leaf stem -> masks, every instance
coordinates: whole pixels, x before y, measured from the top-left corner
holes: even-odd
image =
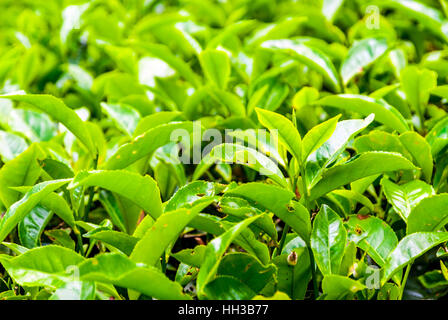
[[[274,257],[280,255],[282,251],[286,238],[287,233],[288,233],[290,228],[288,224],[285,223],[282,233],[282,238],[281,236],[280,242],[278,248],[276,248],[273,254]]]
[[[310,246],[311,245],[308,245],[308,249],[310,260],[310,266],[312,275],[313,289],[314,298],[316,299],[319,297],[319,293],[316,275],[316,273],[314,255]],[[305,172],[303,163],[301,163],[300,168],[303,190],[303,195],[302,195],[304,199],[306,209],[310,212],[310,205],[308,197],[308,187],[306,181]]]
[[[79,230],[77,227],[74,227],[73,230],[76,236],[78,245],[79,252],[83,257],[85,253],[84,252],[83,243],[80,231]]]
[[[407,280],[411,269],[412,263],[413,262],[409,263],[406,269],[404,277],[402,281],[400,291],[399,300],[402,300],[403,295]]]

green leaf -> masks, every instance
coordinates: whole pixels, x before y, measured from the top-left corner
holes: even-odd
[[[336,195],[347,199],[356,203],[360,203],[361,204],[367,208],[372,212],[374,211],[374,206],[370,200],[366,197],[359,193],[353,190],[344,190],[340,189],[342,190],[335,190],[331,192],[332,195]]]
[[[117,127],[129,136],[132,137],[135,130],[140,119],[140,115],[136,110],[129,106],[124,104],[109,104],[102,102],[101,105],[102,108],[109,117],[111,119],[116,123]]]
[[[149,130],[154,128],[160,125],[169,123],[173,121],[177,120],[181,117],[182,113],[175,111],[162,111],[147,116],[141,119],[138,123],[133,135],[133,139]]]
[[[94,300],[96,295],[96,288],[94,282],[80,281],[72,281],[65,283],[57,289],[49,299],[50,300]]]
[[[48,181],[40,183],[35,185],[18,201],[12,205],[10,207],[5,214],[0,222],[0,241],[3,241],[7,236],[28,213],[38,204],[46,197],[51,193],[69,182],[69,178],[64,180],[60,180]]]
[[[182,122],[180,123],[173,123],[161,125],[149,130],[137,137],[132,141],[120,147],[108,160],[104,165],[104,168],[111,170],[123,169],[129,166],[139,160],[154,153],[158,148],[163,146],[178,139],[176,132],[181,134],[190,133],[193,129],[192,122]]]
[[[353,145],[357,152],[360,153],[372,151],[379,151],[392,152],[399,153],[409,160],[412,160],[412,156],[402,144],[400,140],[398,135],[378,130],[374,130],[367,134],[356,138]]]
[[[84,281],[92,281],[115,285],[121,287],[131,289],[139,292],[151,297],[162,300],[188,300],[190,297],[182,293],[182,287],[177,283],[170,280],[161,272],[157,269],[151,266],[141,266],[121,254],[101,254],[84,262],[79,265],[79,271],[80,279]]]
[[[399,10],[407,19],[411,18],[416,20],[436,35],[447,41],[448,39],[447,33],[445,29],[445,22],[446,20],[442,12],[432,7],[426,5],[420,2],[412,0],[376,0],[371,3],[376,4],[384,8],[387,8]]]
[[[238,235],[254,221],[260,217],[258,216],[246,219],[237,224],[218,237],[212,240],[207,246],[205,254],[205,259],[201,266],[198,276],[196,286],[199,298],[205,298],[206,296],[204,290],[205,286],[211,281],[216,274],[219,265],[225,252],[229,246]]]
[[[446,145],[448,145],[448,116],[438,121],[426,136],[426,141],[430,144],[433,157],[437,156],[440,151],[443,150]]]
[[[343,164],[330,168],[323,174],[322,179],[310,190],[310,200],[314,200],[339,187],[368,176],[394,171],[417,169],[410,161],[400,155],[395,153],[379,152],[366,152],[358,155]]]
[[[233,217],[244,219],[250,216],[259,215],[264,212],[256,207],[255,204],[248,201],[244,199],[235,197],[227,196],[223,196],[219,203],[219,211]],[[258,227],[265,232],[270,236],[272,240],[276,242],[278,237],[276,227],[272,220],[272,216],[264,215],[264,217],[259,219],[253,223]]]
[[[401,71],[401,86],[406,95],[407,100],[415,111],[422,117],[425,113],[431,90],[437,86],[437,74],[436,72],[424,69],[420,69],[415,66],[409,66]]]
[[[277,266],[278,270],[277,278],[278,282],[277,286],[277,290],[284,292],[292,299],[297,300],[303,300],[305,296],[308,284],[311,279],[311,272],[309,252],[305,247],[292,250],[291,254],[281,254],[273,259],[273,263]],[[296,262],[295,266],[288,262],[288,256],[293,255]]]
[[[433,158],[431,152],[431,148],[427,141],[420,135],[418,133],[409,131],[409,132],[404,133],[399,136],[400,141],[413,157],[416,163],[421,169],[426,181],[429,183],[431,182],[433,170]]]
[[[161,215],[162,211],[162,205],[160,197],[160,192],[154,179],[149,176],[141,176],[138,174],[132,172],[121,170],[102,170],[97,171],[83,172],[76,177],[69,186],[68,189],[74,189],[82,186],[85,187],[99,187],[116,193],[127,198],[139,206],[148,213],[155,219]]]
[[[287,294],[283,292],[277,291],[275,294],[270,297],[267,297],[260,295],[255,296],[252,300],[291,300]]]
[[[325,275],[322,284],[323,293],[325,296],[325,300],[340,300],[345,299],[349,296],[353,296],[357,292],[366,288],[363,284],[358,281],[354,280],[350,278],[338,275]]]
[[[195,181],[181,188],[169,199],[165,205],[164,210],[166,212],[171,211],[182,208],[190,208],[194,207],[197,202],[202,201],[202,199],[215,196],[220,191],[220,187],[212,182],[202,181]]]
[[[209,95],[215,99],[219,103],[228,109],[231,115],[244,117],[246,113],[245,107],[241,100],[237,95],[227,91],[217,88],[210,88],[208,91]]]
[[[294,40],[283,39],[281,40],[269,40],[262,43],[261,47],[272,50],[277,50],[308,66],[322,75],[327,83],[333,91],[338,92],[341,90],[338,74],[330,58],[318,49],[299,42]]]
[[[199,268],[203,262],[203,261],[205,257],[205,252],[206,246],[204,245],[199,245],[192,249],[185,249],[175,253],[170,254],[176,259],[181,262],[187,265],[197,267]]]
[[[2,242],[1,244],[9,249],[17,255],[20,255],[25,252],[29,250],[28,248],[22,246],[15,243],[6,242]]]
[[[208,49],[201,52],[199,56],[199,60],[201,64],[202,69],[207,79],[219,88],[225,90],[227,86],[229,80],[230,74],[231,69],[230,60],[226,52],[219,50],[212,49]]]
[[[124,213],[120,210],[119,202],[112,192],[105,190],[101,190],[99,193],[99,200],[108,214],[113,224],[121,230],[121,231],[126,232],[127,230],[125,223]]]
[[[291,201],[295,196],[292,192],[275,186],[261,183],[246,183],[228,191],[224,194],[232,196],[238,196],[254,202],[262,208],[273,213],[292,228],[296,233],[302,237],[304,241],[309,242],[311,227],[310,216],[307,210],[304,206],[297,202]]]
[[[325,17],[331,22],[333,21],[337,13],[342,6],[344,2],[344,0],[323,0],[322,7],[322,12]]]
[[[356,75],[365,71],[366,68],[371,65],[377,60],[384,55],[388,48],[387,39],[385,38],[369,38],[356,41],[350,49],[341,67],[341,74],[343,81],[345,85]]]
[[[407,221],[410,214],[415,207],[424,199],[431,196],[435,194],[433,187],[423,182],[418,180],[412,181],[402,185],[398,185],[384,178],[381,182],[383,189],[385,195],[389,203],[393,206],[394,210],[398,213],[405,222]]]
[[[18,156],[28,148],[27,142],[21,137],[15,134],[1,130],[0,131],[0,155],[3,162],[7,162],[12,160]]]
[[[37,205],[25,216],[18,226],[18,233],[20,241],[22,245],[28,248],[34,248],[40,244],[40,237],[43,231],[48,223],[52,217],[52,212],[41,206]]]
[[[447,193],[435,195],[432,193],[426,195],[427,197],[414,206],[410,212],[407,225],[407,234],[423,231],[437,231],[443,228],[446,223],[448,223],[448,195]]]
[[[69,108],[59,99],[50,95],[38,94],[8,94],[0,96],[2,98],[10,99],[14,101],[23,102],[30,104],[39,110],[46,113],[56,121],[61,122],[69,130],[74,134],[93,156],[95,156],[97,152],[90,135],[85,125],[85,124],[73,110]]]
[[[72,209],[69,206],[67,202],[63,197],[53,191],[40,201],[40,204],[47,209],[52,211],[71,227],[75,226],[75,220]],[[15,187],[14,189],[24,194],[29,191],[32,187]]]
[[[128,235],[126,233],[110,230],[106,230],[102,228],[98,228],[83,235],[83,237],[101,241],[110,245],[118,249],[128,256],[130,255],[139,239]]]
[[[47,286],[51,288],[56,288],[60,286],[68,280],[69,276],[66,272],[73,271],[73,267],[84,261],[84,258],[72,250],[59,246],[50,245],[42,247],[34,248],[14,258],[7,260],[0,257],[0,261],[10,276],[20,285],[30,287]]]
[[[194,72],[192,70],[188,64],[180,58],[174,55],[169,48],[164,45],[153,43],[134,42],[133,44],[138,48],[140,48],[144,51],[149,53],[152,56],[160,59],[164,61],[171,67],[177,71],[181,76],[192,84],[196,88],[201,86],[201,82],[199,76]]]
[[[8,208],[20,198],[20,192],[19,192],[10,188],[12,187],[27,186],[33,185],[39,177],[41,173],[41,169],[36,160],[37,160],[41,153],[36,144],[33,144],[25,151],[17,157],[3,165],[0,171],[0,201]]]
[[[163,213],[147,231],[137,244],[135,246],[130,256],[131,260],[139,263],[141,262],[153,267],[159,260],[166,248],[172,241],[176,240],[185,227],[198,215],[200,211],[209,205],[213,200],[209,198],[205,198],[200,203],[190,209],[183,208]],[[149,251],[148,248],[152,248]]]
[[[49,239],[53,241],[54,244],[74,250],[76,245],[72,238],[70,236],[71,229],[54,229],[52,230],[48,230],[43,233],[49,238]]]
[[[292,122],[282,115],[277,113],[262,109],[256,107],[256,110],[260,123],[271,131],[271,135],[275,135],[278,131],[278,137],[280,141],[297,160],[297,161],[301,161],[302,157],[302,140],[298,131],[294,126]]]
[[[308,188],[312,188],[321,178],[321,176],[325,169],[335,161],[345,149],[347,145],[353,137],[370,124],[373,120],[374,115],[372,115],[363,120],[350,120],[340,121],[337,125],[335,131],[327,141],[307,158],[306,167],[306,176]]]
[[[232,163],[244,165],[252,169],[257,171],[262,175],[264,175],[270,178],[281,186],[286,187],[287,185],[286,179],[281,171],[274,162],[264,155],[254,149],[235,144],[224,143],[213,148],[210,153],[211,158],[220,161],[224,161],[224,163]]]
[[[337,125],[338,120],[341,116],[339,115],[326,121],[314,127],[307,133],[303,139],[302,146],[303,151],[302,152],[302,161],[306,161],[309,155],[315,151],[320,147],[331,137],[335,130]]]
[[[323,275],[332,274],[338,274],[344,253],[347,239],[347,232],[344,227],[341,219],[330,207],[323,205],[314,220],[312,233],[311,236],[311,247],[313,251],[316,263]]]
[[[397,109],[383,100],[373,98],[361,95],[349,94],[341,94],[339,95],[328,96],[319,100],[315,104],[321,105],[340,109],[357,113],[362,115],[367,116],[374,112],[375,115],[375,120],[401,133],[408,131],[409,128],[405,119]]]
[[[386,260],[391,251],[395,248],[398,243],[397,237],[393,229],[385,222],[377,217],[371,216],[351,215],[346,224],[348,227],[348,239],[356,244],[360,248],[366,252],[380,267],[384,266]]]
[[[241,281],[233,277],[229,276],[218,276],[207,284],[204,289],[204,295],[207,299],[216,300],[249,300],[256,296],[256,293]]]
[[[246,253],[230,253],[225,255],[218,267],[217,276],[229,276],[238,279],[256,293],[259,293],[269,282],[274,281],[276,271],[276,267],[272,264],[264,266],[254,257]]]
[[[387,259],[384,269],[384,273],[382,277],[382,285],[386,282],[397,272],[432,248],[444,242],[448,241],[448,232],[417,232],[409,235],[400,240],[397,246],[390,254]]]

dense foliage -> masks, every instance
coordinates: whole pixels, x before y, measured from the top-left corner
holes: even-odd
[[[411,0],[249,0],[152,0],[1,0],[0,5],[0,283],[0,299],[356,299],[361,300],[438,299],[448,292],[447,243],[448,201],[448,0]]]

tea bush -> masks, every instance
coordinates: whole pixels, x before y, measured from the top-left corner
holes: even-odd
[[[448,290],[447,250],[448,196],[448,0],[313,0],[231,0],[223,1],[201,0],[56,0],[4,0],[0,2],[0,244],[0,299],[56,300],[61,299],[349,299],[365,300],[442,299]]]

